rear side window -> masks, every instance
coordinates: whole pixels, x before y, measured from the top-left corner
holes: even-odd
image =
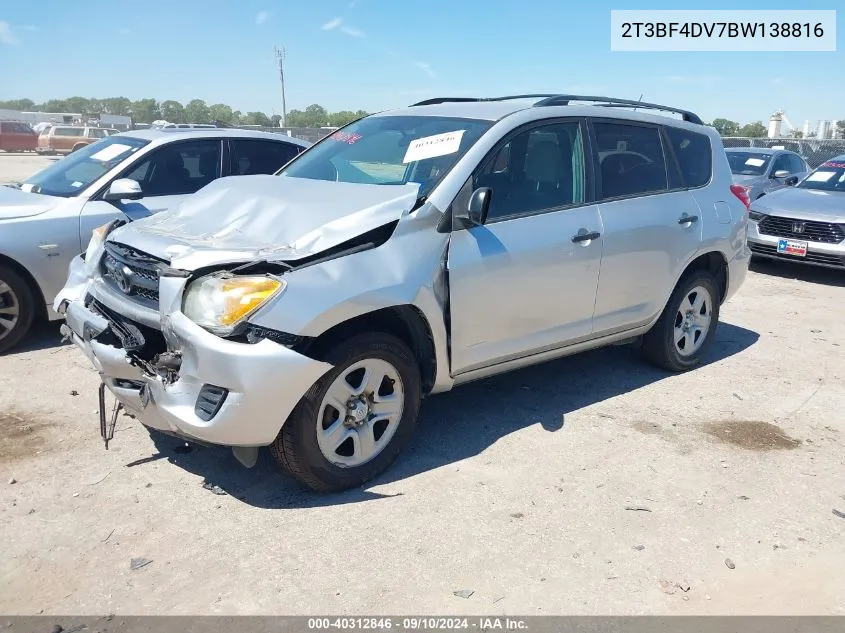
[[[601,199],[653,194],[668,190],[667,166],[658,128],[620,123],[594,123],[593,127],[596,135],[599,170],[601,177]]]
[[[670,144],[679,164],[683,178],[687,187],[700,187],[705,185],[711,180],[712,172],[712,152],[710,140],[708,136],[682,129],[667,126],[666,131]]]
[[[84,128],[62,128],[56,127],[53,134],[54,136],[77,137],[82,137],[85,131]]]
[[[106,135],[105,130],[101,129],[93,128],[89,130],[88,136],[91,138],[104,138]]]
[[[804,162],[798,155],[792,154],[790,157],[791,173],[798,174],[807,171],[807,168]]]
[[[276,141],[262,140],[239,140],[231,140],[231,175],[240,175],[273,174],[299,153],[299,147],[289,143]]]

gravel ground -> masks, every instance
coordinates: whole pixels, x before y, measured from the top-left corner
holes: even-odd
[[[417,436],[395,466],[366,489],[329,496],[315,495],[278,473],[268,453],[252,471],[241,468],[226,449],[186,448],[176,440],[153,436],[128,417],[120,418],[114,442],[106,452],[99,439],[95,409],[98,378],[80,352],[59,344],[57,324],[42,326],[23,348],[0,359],[0,614],[398,614],[845,614],[845,418],[844,316],[845,274],[778,264],[755,264],[739,294],[724,307],[717,339],[705,366],[684,375],[667,375],[643,363],[626,347],[601,350],[465,386],[425,401]]]

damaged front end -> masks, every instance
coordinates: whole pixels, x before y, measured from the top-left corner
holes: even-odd
[[[86,253],[72,261],[67,284],[55,300],[54,308],[66,318],[61,332],[84,352],[102,378],[100,427],[106,444],[111,439],[118,408],[106,413],[105,391],[112,392],[119,406],[148,427],[195,442],[233,447],[239,460],[249,467],[255,463],[258,447],[271,444],[298,401],[331,366],[306,354],[311,338],[293,326],[290,332],[277,329],[285,320],[266,318],[268,314],[320,314],[326,296],[319,285],[297,284],[294,305],[284,303],[290,279],[327,262],[377,248],[391,238],[402,216],[416,207],[418,187],[348,186],[355,196],[331,197],[334,207],[316,215],[310,206],[326,184],[270,177],[251,177],[213,183],[182,205],[177,213],[165,213],[121,226],[114,224],[97,230]],[[340,183],[329,183],[335,193]]]

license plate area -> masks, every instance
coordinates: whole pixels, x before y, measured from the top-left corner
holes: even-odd
[[[809,242],[789,239],[780,239],[777,246],[777,253],[782,254],[799,257],[806,257],[808,249],[808,243]]]

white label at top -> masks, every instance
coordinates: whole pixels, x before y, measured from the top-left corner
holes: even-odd
[[[808,176],[805,180],[812,182],[826,182],[832,179],[836,175],[836,171],[816,171]]]
[[[459,150],[461,141],[465,130],[460,130],[416,139],[410,143],[402,163],[406,164],[412,162],[446,155],[454,153]]]
[[[115,143],[97,152],[90,157],[91,159],[106,162],[112,160],[121,154],[132,149],[132,146],[123,144]]]
[[[750,158],[746,160],[745,164],[748,165],[759,167],[765,164],[765,160],[756,158]]]

